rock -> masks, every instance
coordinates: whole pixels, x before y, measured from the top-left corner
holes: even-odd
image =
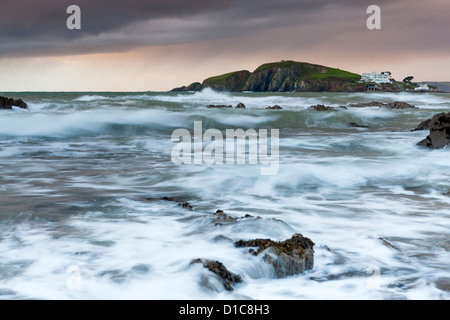
[[[420,123],[418,127],[411,131],[416,131],[429,130],[430,128],[431,119],[427,119],[429,120],[426,120]]]
[[[449,192],[442,194],[445,196],[449,196],[450,198],[450,190]]]
[[[239,103],[235,108],[242,109],[246,109],[246,107],[243,103]]]
[[[217,261],[208,260],[200,259],[196,259],[191,262],[191,264],[201,263],[204,267],[217,276],[219,280],[223,285],[226,290],[230,291],[234,290],[235,284],[242,282],[242,277],[229,271],[221,262]]]
[[[183,203],[179,203],[178,206],[182,206],[181,207],[186,209],[193,210],[193,207],[187,202]]]
[[[256,256],[262,253],[264,254],[264,260],[273,267],[277,278],[282,278],[302,273],[307,270],[311,270],[314,265],[314,252],[313,248],[315,244],[309,239],[300,234],[295,234],[292,238],[281,242],[277,242],[270,239],[258,239],[247,241],[241,240],[234,243],[235,247],[246,247],[257,248],[255,252],[253,248],[249,251]]]
[[[357,128],[370,128],[367,126],[358,124],[358,123],[353,122],[349,124],[351,125],[350,126]]]
[[[429,136],[425,139],[418,143],[419,146],[436,149],[444,148],[450,144],[450,113],[441,113],[436,115],[432,118],[428,124],[430,131]]]
[[[392,109],[415,109],[416,107],[405,102],[395,101],[390,103],[389,103],[385,105],[387,108]]]
[[[12,106],[18,107],[23,109],[27,109],[28,107],[28,106],[22,99],[14,100],[14,99],[1,96],[0,97],[0,109],[11,109],[14,107]]]
[[[212,216],[214,217],[213,224],[216,225],[224,225],[237,222],[244,219],[249,219],[258,220],[262,218],[258,216],[256,217],[250,216],[252,215],[246,214],[245,216],[238,218],[236,218],[226,215],[223,210],[217,210],[215,214]]]
[[[350,107],[355,108],[376,107],[392,109],[415,109],[416,107],[405,102],[396,101],[385,104],[385,103],[374,101],[367,103],[363,103],[351,104],[347,106]]]
[[[214,225],[222,225],[236,222],[237,220],[237,219],[227,215],[221,210],[217,210],[215,214],[212,216],[214,216],[214,220],[213,221]]]
[[[232,105],[208,105],[207,108],[232,108]]]
[[[273,106],[270,106],[265,109],[272,110],[282,110],[283,108],[281,106],[277,105]]]
[[[347,107],[356,108],[375,107],[384,107],[385,105],[385,104],[380,102],[374,101],[367,103],[361,103],[347,105],[349,106]]]
[[[310,109],[314,109],[316,111],[336,111],[336,109],[335,108],[323,105],[313,105],[315,106],[311,106]]]

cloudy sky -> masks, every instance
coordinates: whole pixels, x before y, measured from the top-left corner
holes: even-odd
[[[314,0],[0,0],[0,91],[164,91],[218,74],[243,69],[252,71],[262,63],[283,60],[293,60],[320,64],[348,70],[357,73],[377,71],[391,71],[398,81],[412,74],[417,81],[450,81],[450,0],[342,0],[336,1]],[[369,30],[365,25],[370,15],[365,12],[371,3],[381,7],[381,30]],[[66,13],[67,7],[74,4],[81,8],[81,30],[67,30],[66,21],[70,15]]]

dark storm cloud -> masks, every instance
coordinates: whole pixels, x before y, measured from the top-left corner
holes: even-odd
[[[323,33],[318,34],[318,26],[332,22],[336,25],[329,31],[330,35],[355,29],[360,30],[364,29],[367,6],[375,2],[384,8],[388,7],[389,11],[383,11],[384,17],[391,17],[391,22],[398,28],[389,33],[384,33],[387,42],[398,42],[393,36],[413,30],[416,39],[421,39],[422,34],[438,34],[445,38],[448,30],[448,14],[430,4],[428,11],[418,13],[428,6],[421,5],[422,10],[414,7],[421,1],[415,0],[342,0],[336,1],[314,0],[113,0],[3,0],[0,4],[0,55],[50,55],[124,51],[134,47],[153,45],[162,45],[191,42],[203,40],[239,37],[283,26],[295,25],[303,32],[308,32],[311,39],[326,38]],[[81,7],[82,13],[82,30],[71,31],[66,28],[66,8],[73,3]],[[436,42],[440,46],[447,45],[430,37],[423,37],[432,45]],[[419,22],[423,31],[415,29]],[[326,10],[330,15],[319,15]],[[430,0],[426,3],[437,3],[437,0]],[[355,11],[359,15],[355,21]],[[285,35],[291,37],[297,35]]]

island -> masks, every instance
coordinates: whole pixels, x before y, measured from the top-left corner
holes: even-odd
[[[303,62],[289,61],[282,60],[281,62],[267,63],[262,65],[252,72],[245,70],[236,71],[208,78],[201,82],[195,82],[187,86],[178,87],[170,91],[175,92],[200,91],[207,87],[218,91],[239,92],[247,91],[258,92],[362,92],[370,90],[374,84],[361,82],[361,75],[336,68]],[[385,83],[377,85],[377,90],[396,92],[415,89],[415,84],[404,82],[395,82],[391,83]]]

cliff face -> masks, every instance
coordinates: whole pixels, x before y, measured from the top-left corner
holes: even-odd
[[[204,80],[203,83],[194,83],[187,87],[186,86],[174,89],[171,91],[198,91],[204,88],[212,88],[216,90],[236,92],[244,91],[263,92],[275,92],[310,91],[314,92],[327,91],[366,91],[365,86],[357,83],[361,76],[356,74],[341,70],[313,64],[290,61],[281,61],[281,62],[265,64],[259,67],[252,73],[246,70],[229,73]]]

